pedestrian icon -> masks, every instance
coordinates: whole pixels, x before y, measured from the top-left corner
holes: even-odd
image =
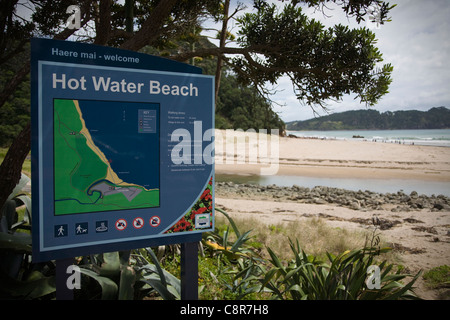
[[[88,223],[86,222],[82,223],[77,223],[75,229],[75,234],[77,235],[88,234]]]
[[[67,224],[64,224],[60,225],[55,225],[54,228],[54,237],[64,237],[68,235],[68,228]]]

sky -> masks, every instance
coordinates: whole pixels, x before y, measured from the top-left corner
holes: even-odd
[[[326,16],[320,11],[309,8],[303,8],[309,17],[319,20],[327,27],[340,23],[352,27],[366,26],[372,29],[378,40],[377,46],[383,55],[384,63],[391,63],[394,68],[392,75],[393,81],[387,94],[372,108],[381,112],[403,110],[417,110],[426,111],[433,107],[445,106],[450,109],[450,0],[388,0],[391,4],[398,3],[390,12],[391,21],[377,28],[372,24],[367,25],[365,21],[358,25],[354,18],[347,18],[341,7],[331,4],[326,4],[329,9],[325,9]],[[273,108],[285,122],[310,119],[318,115],[328,114],[320,109],[315,109],[316,113],[308,106],[300,103],[294,94],[288,77],[280,79],[276,88],[278,93],[270,97],[274,101]],[[342,102],[330,101],[326,101],[329,114],[351,110],[365,109],[366,105],[361,103],[352,96],[345,96]],[[238,3],[243,3],[247,8],[241,13],[254,11],[252,0],[231,0],[231,13]],[[284,5],[282,1],[276,0],[266,0],[279,6]],[[231,32],[236,34],[239,27],[235,25]],[[205,26],[219,28],[222,26],[209,24]],[[215,36],[216,32],[209,32],[209,36]],[[229,25],[233,27],[233,21]]]
[[[417,110],[426,111],[433,107],[445,106],[450,109],[450,0],[390,0],[391,4],[398,3],[390,12],[391,21],[379,26],[362,22],[359,26],[355,20],[347,17],[340,7],[327,5],[331,9],[325,9],[326,18],[322,12],[311,9],[304,9],[308,16],[318,20],[328,27],[339,23],[353,27],[367,26],[375,33],[378,40],[377,46],[383,55],[384,63],[391,63],[394,68],[392,75],[393,81],[387,94],[372,108],[381,112],[403,110]],[[271,97],[276,103],[273,108],[285,122],[309,119],[315,116],[310,107],[299,102],[294,95],[289,79],[284,78],[279,81],[276,88],[279,92]],[[327,101],[328,113],[318,109],[316,115],[323,115],[351,110],[365,109],[366,105],[361,103],[352,96],[345,96],[342,102]],[[247,11],[252,11],[251,1],[241,1],[248,5]],[[282,1],[271,1],[278,5],[282,5]],[[232,4],[236,5],[237,1],[232,0]]]

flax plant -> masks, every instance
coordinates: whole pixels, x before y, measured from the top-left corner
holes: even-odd
[[[296,244],[290,239],[290,246],[295,258],[286,266],[269,247],[268,250],[272,267],[261,280],[261,290],[271,293],[274,299],[314,300],[341,300],[418,299],[412,289],[421,272],[414,276],[412,280],[405,284],[400,282],[411,275],[391,272],[395,266],[384,261],[377,265],[380,271],[379,276],[380,287],[371,289],[367,283],[369,266],[376,265],[375,257],[392,249],[388,248],[367,247],[345,252],[337,256],[327,253],[328,261],[320,261],[316,257],[307,255],[300,247],[297,240]]]

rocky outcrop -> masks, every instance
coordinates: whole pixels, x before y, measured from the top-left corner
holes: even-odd
[[[265,186],[250,184],[238,184],[231,182],[216,182],[216,195],[223,197],[231,197],[283,201],[290,201],[302,203],[327,204],[331,204],[350,208],[354,210],[384,210],[388,209],[392,211],[419,211],[423,210],[430,211],[450,211],[450,198],[442,195],[431,195],[433,196],[420,195],[414,191],[408,195],[402,191],[395,193],[378,193],[366,190],[353,191],[344,189],[319,186],[312,188],[308,188],[295,185],[291,187],[285,187],[274,185],[269,185]]]

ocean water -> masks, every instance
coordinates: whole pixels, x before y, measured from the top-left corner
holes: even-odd
[[[450,129],[429,129],[425,130],[363,130],[341,131],[289,131],[286,133],[301,137],[315,138],[322,139],[351,140],[368,141],[372,141],[388,143],[410,144],[431,146],[450,147]]]
[[[231,181],[237,183],[244,183],[266,185],[291,186],[295,184],[304,187],[312,188],[316,186],[323,186],[339,188],[356,191],[361,190],[368,190],[381,193],[394,193],[401,191],[409,194],[413,191],[430,196],[433,195],[441,195],[450,196],[450,182],[442,182],[405,179],[353,179],[289,176],[276,175],[272,176],[249,176],[227,175],[216,175],[216,181]],[[382,143],[394,143],[444,147],[450,147],[450,129],[435,129],[431,130],[366,130],[344,131],[288,131],[287,133],[302,137],[325,139],[367,141],[376,141]]]
[[[141,185],[147,189],[159,188],[159,171],[160,167],[159,158],[159,134],[155,131],[146,132],[142,130],[143,126],[139,124],[143,122],[140,116],[140,109],[159,113],[159,105],[151,103],[116,102],[108,101],[79,100],[79,105],[87,128],[95,144],[104,154],[107,158],[113,171],[126,183]]]

